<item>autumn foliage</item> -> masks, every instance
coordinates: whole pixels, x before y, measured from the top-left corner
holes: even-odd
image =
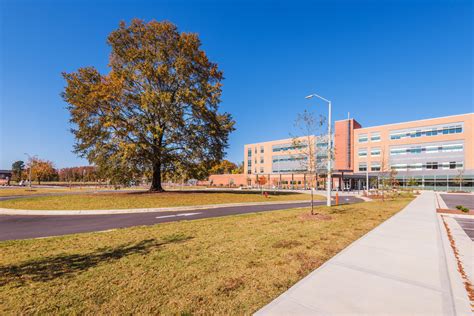
[[[163,176],[178,172],[183,177],[192,177],[204,167],[208,169],[217,161],[222,159],[234,123],[229,113],[219,113],[219,107],[223,75],[216,63],[211,62],[201,48],[201,43],[197,35],[192,33],[180,33],[175,25],[169,22],[145,21],[134,19],[128,26],[124,21],[108,37],[111,53],[109,59],[110,72],[103,74],[93,67],[80,68],[75,72],[62,74],[67,82],[62,96],[68,104],[76,140],[75,152],[97,166],[99,172],[113,183],[126,183],[131,180],[145,177],[151,178],[151,191],[163,191],[161,183]]]

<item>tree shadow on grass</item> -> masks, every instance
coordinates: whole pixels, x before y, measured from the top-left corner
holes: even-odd
[[[135,244],[124,244],[111,249],[109,248],[102,248],[90,253],[84,254],[71,254],[73,255],[64,254],[37,260],[28,261],[17,265],[4,266],[0,266],[0,287],[15,282],[20,286],[29,281],[40,282],[50,281],[60,277],[72,275],[71,274],[83,272],[102,263],[107,262],[109,263],[134,254],[146,254],[153,250],[167,244],[184,242],[193,238],[193,237],[176,234],[165,237],[161,242],[154,239],[150,239],[144,240]]]

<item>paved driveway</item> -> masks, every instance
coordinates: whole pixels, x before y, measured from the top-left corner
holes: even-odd
[[[159,223],[207,218],[241,214],[259,212],[279,210],[309,206],[310,202],[294,202],[296,203],[238,206],[182,211],[139,213],[104,215],[32,215],[0,215],[0,240],[22,239],[53,236],[77,233],[98,231],[143,225],[153,225]],[[344,197],[345,202],[349,203],[362,202],[364,200],[354,197]],[[326,201],[315,201],[315,205],[325,205]]]

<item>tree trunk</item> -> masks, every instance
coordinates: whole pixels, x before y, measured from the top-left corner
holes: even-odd
[[[154,162],[153,169],[152,182],[151,184],[150,191],[155,192],[164,192],[164,189],[162,188],[161,179],[161,164],[160,162],[156,162],[155,164]]]

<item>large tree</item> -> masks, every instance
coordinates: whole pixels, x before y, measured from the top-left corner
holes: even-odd
[[[97,166],[101,174],[116,182],[126,182],[133,178],[149,175],[152,179],[150,191],[163,191],[161,181],[163,172],[168,174],[178,167],[191,175],[197,166],[210,165],[223,158],[229,134],[233,129],[234,123],[229,113],[219,113],[219,107],[223,74],[215,63],[210,61],[203,50],[197,34],[179,32],[176,26],[169,22],[148,22],[135,19],[128,25],[123,22],[108,36],[108,44],[112,47],[109,61],[110,72],[104,75],[92,67],[81,68],[76,72],[63,74],[67,84],[62,96],[69,105],[71,121],[74,125],[72,131],[76,137],[75,152]]]
[[[41,181],[48,180],[53,180],[57,178],[57,173],[52,162],[47,160],[43,160],[36,157],[32,157],[28,162],[27,169],[27,174],[31,167],[32,178],[37,180],[38,184],[41,184]]]
[[[20,161],[15,161],[12,165],[12,178],[16,181],[21,181],[22,174],[25,167],[25,165],[23,161],[19,160]]]

